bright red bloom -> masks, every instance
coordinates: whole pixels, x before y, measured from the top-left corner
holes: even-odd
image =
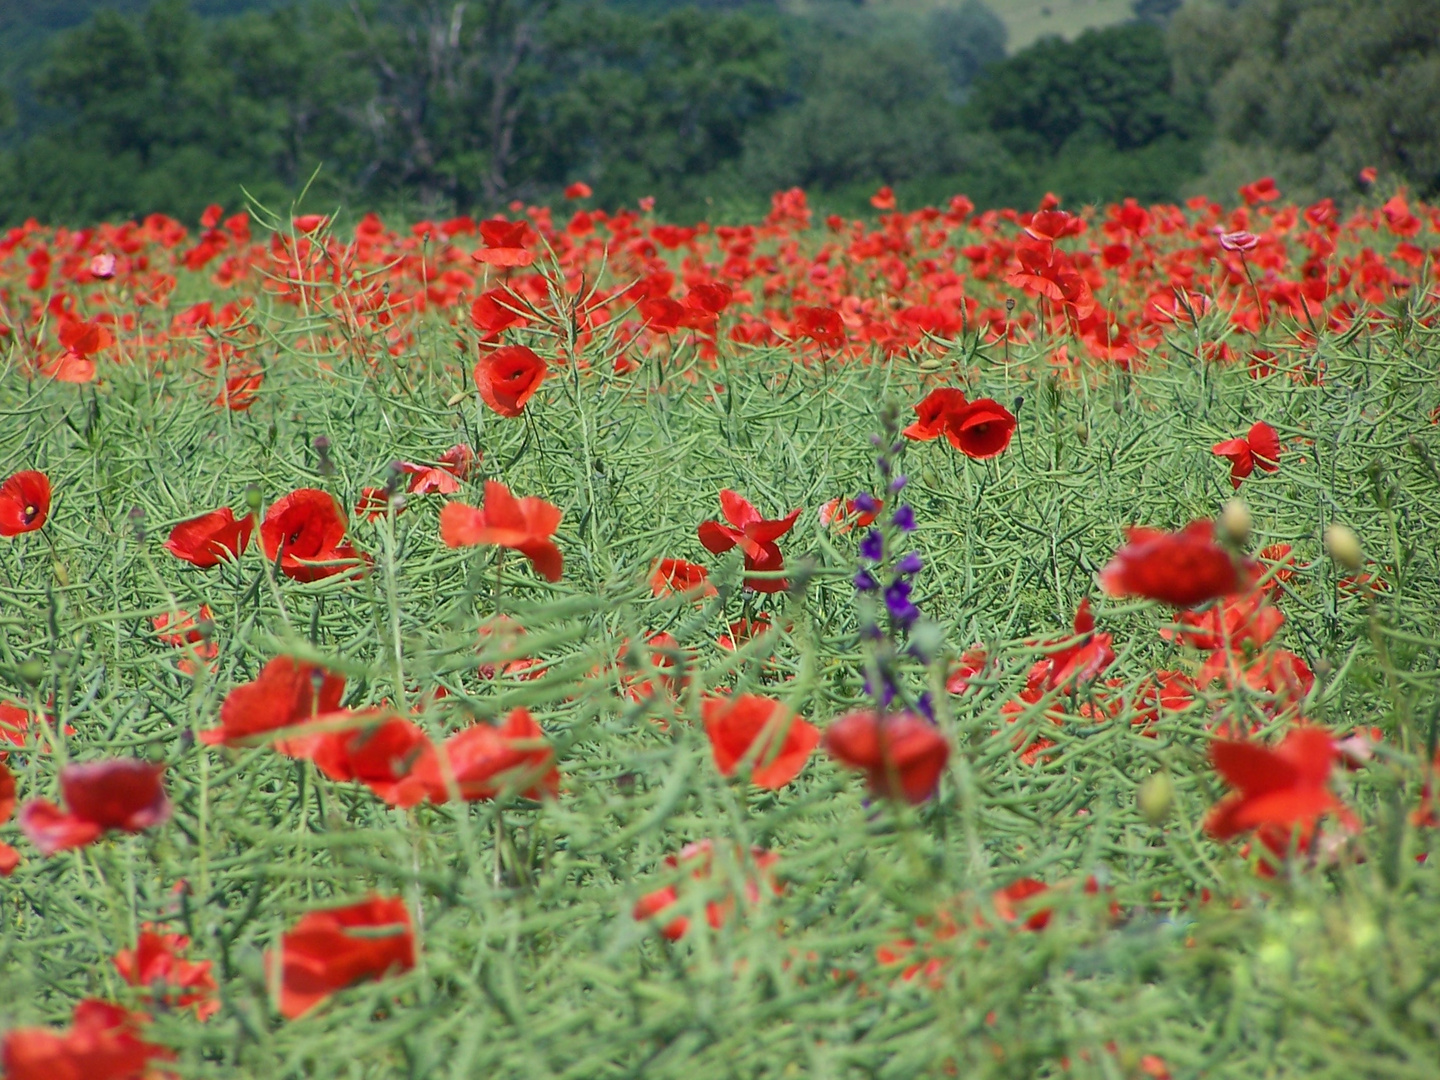
[[[901,433],[907,438],[922,441],[934,440],[946,432],[949,417],[963,410],[969,403],[963,391],[952,387],[942,387],[933,390],[913,408],[918,418]]]
[[[1213,444],[1212,453],[1231,460],[1231,483],[1237,490],[1243,479],[1249,476],[1257,466],[1267,472],[1275,472],[1279,467],[1281,444],[1273,427],[1262,421],[1257,421],[1250,429],[1246,437],[1227,440]]]
[[[8,821],[12,814],[16,803],[16,781],[4,761],[0,759],[0,826]],[[9,876],[20,862],[19,853],[10,845],[0,842],[0,877]]]
[[[831,724],[824,734],[824,744],[829,755],[847,767],[865,772],[869,787],[874,794],[918,804],[934,795],[950,752],[949,744],[936,728],[921,717],[908,713],[884,715],[868,710],[860,710],[846,715]]]
[[[1214,807],[1204,825],[1208,833],[1222,841],[1252,829],[1266,830],[1281,842],[1279,851],[1284,852],[1293,828],[1308,829],[1322,814],[1343,809],[1330,787],[1330,774],[1338,753],[1335,741],[1326,731],[1309,726],[1296,728],[1274,749],[1245,741],[1215,741],[1210,748],[1211,761],[1227,783],[1236,790]]]
[[[269,732],[296,726],[338,710],[345,687],[345,678],[316,665],[302,663],[287,655],[270,660],[254,681],[234,687],[227,695],[221,707],[221,727],[201,732],[200,741],[210,745],[244,745]]]
[[[356,904],[309,912],[283,937],[278,959],[280,970],[280,1012],[288,1019],[296,1019],[334,993],[363,982],[378,980],[392,973],[407,971],[415,966],[415,943],[409,911],[402,899],[372,895]],[[267,954],[267,963],[273,965],[277,959],[274,952]]]
[[[172,530],[164,546],[174,556],[201,568],[213,568],[225,558],[239,558],[249,544],[255,522],[253,513],[237,520],[229,506],[178,523]]]
[[[447,797],[444,787],[435,782],[435,749],[425,733],[410,720],[381,708],[349,714],[347,718],[357,726],[312,737],[303,734],[286,741],[300,752],[293,755],[309,758],[331,780],[361,782],[390,806],[411,807],[427,799],[443,803]]]
[[[83,1000],[75,1006],[71,1027],[62,1033],[43,1028],[16,1028],[6,1033],[0,1044],[0,1063],[8,1080],[139,1080],[150,1075],[149,1068],[153,1062],[172,1058],[172,1054],[164,1048],[144,1041],[140,1036],[139,1017],[119,1006],[94,1000]]]
[[[1078,606],[1073,622],[1074,636],[1061,648],[1052,652],[1035,666],[1041,670],[1032,673],[1032,682],[1038,674],[1049,689],[1069,688],[1078,683],[1092,681],[1114,661],[1116,655],[1112,646],[1113,636],[1107,633],[1094,633],[1095,621],[1088,597]]]
[[[440,514],[440,536],[447,546],[493,545],[517,550],[527,558],[536,572],[551,582],[559,581],[563,568],[563,556],[552,539],[563,514],[559,508],[537,497],[516,498],[503,484],[489,479],[486,483],[484,506],[479,508],[456,502],[447,503]]]
[[[878,189],[870,198],[870,204],[875,208],[881,210],[894,210],[897,204],[895,195],[891,186],[885,185]]]
[[[653,595],[676,594],[698,597],[717,596],[717,590],[709,581],[708,572],[705,567],[680,559],[661,559],[656,562],[650,581]]]
[[[526,404],[535,393],[545,378],[548,370],[546,362],[526,346],[510,345],[497,349],[482,356],[473,372],[476,387],[481,397],[490,408],[504,417],[515,418],[520,416]]]
[[[591,187],[586,183],[582,181],[577,181],[568,185],[564,190],[564,198],[572,200],[579,200],[589,198],[593,193]]]
[[[46,521],[51,503],[51,485],[45,473],[37,471],[22,471],[11,476],[0,485],[0,536],[9,537],[40,529]]]
[[[269,508],[261,525],[261,538],[267,559],[273,563],[278,558],[282,573],[298,581],[311,582],[346,572],[360,563],[360,557],[352,546],[342,542],[348,525],[345,512],[331,495],[318,489],[303,488],[284,496]]]
[[[1271,640],[1285,621],[1283,613],[1267,602],[1265,591],[1253,591],[1238,597],[1225,597],[1201,613],[1182,611],[1176,617],[1177,629],[1163,628],[1159,631],[1162,637],[1175,640],[1203,650],[1217,650],[1227,646],[1236,650],[1247,644],[1263,646]]]
[[[1267,176],[1239,188],[1239,193],[1247,205],[1253,205],[1258,202],[1266,202],[1278,199],[1281,194],[1272,177]]]
[[[820,739],[819,730],[798,716],[793,716],[778,701],[758,695],[746,694],[735,698],[707,697],[702,706],[703,719],[718,771],[724,776],[731,776],[748,754],[752,768],[751,781],[759,787],[777,790],[792,782],[804,768]]]
[[[844,325],[839,312],[833,308],[798,305],[793,310],[795,336],[809,338],[817,343],[830,348],[839,348],[844,342]]]
[[[1108,594],[1115,596],[1141,596],[1179,607],[1193,607],[1206,601],[1238,591],[1255,566],[1248,561],[1235,558],[1214,541],[1214,522],[1200,519],[1176,533],[1138,527],[1127,530],[1128,543],[1120,549],[1100,574],[1100,584]]]
[[[951,671],[947,679],[946,688],[948,693],[958,695],[966,693],[972,684],[972,680],[985,669],[990,660],[988,653],[984,648],[976,646],[966,650],[961,656],[959,665]]]
[[[193,646],[195,654],[202,659],[214,659],[218,654],[218,645],[213,639],[213,614],[207,605],[202,604],[195,615],[183,610],[179,611],[173,617],[167,612],[154,616],[152,620],[158,638],[161,642],[180,648]]]
[[[114,966],[127,984],[148,991],[151,1001],[173,1009],[196,1005],[196,1016],[203,1021],[219,1010],[220,1002],[211,998],[217,988],[209,961],[192,962],[179,955],[189,946],[189,939],[183,935],[157,932],[147,923],[139,935],[135,949],[120,949],[114,957]]]
[[[976,459],[986,459],[997,456],[1008,447],[1017,424],[1015,416],[993,399],[986,398],[977,400],[947,416],[945,434],[953,446],[969,457]]]
[[[555,765],[554,751],[545,740],[543,730],[525,708],[515,708],[501,726],[477,723],[451,736],[433,757],[418,764],[413,774],[432,791],[449,792],[452,778],[462,800],[471,801],[493,799],[504,793],[517,794],[533,799],[557,795],[559,790],[559,772]]]
[[[723,525],[713,520],[701,523],[697,530],[701,544],[714,554],[722,554],[737,546],[743,551],[746,570],[761,572],[783,570],[783,557],[775,541],[789,531],[802,511],[798,507],[784,518],[776,520],[763,519],[756,508],[746,499],[733,491],[726,489],[719,494],[722,512],[731,525]],[[787,588],[787,582],[779,579],[746,578],[745,585],[760,592],[779,592]]]
[[[305,214],[293,217],[293,224],[298,231],[304,234],[311,234],[323,228],[328,222],[328,216],[317,214]]]
[[[18,820],[22,829],[43,855],[92,843],[108,830],[136,833],[167,821],[171,810],[161,779],[166,766],[133,759],[114,759],[67,766],[60,771],[61,794],[69,809],[67,813],[46,799],[33,799],[22,806]]]
[[[529,231],[525,222],[508,222],[502,219],[493,219],[480,222],[478,228],[485,246],[471,256],[478,262],[505,269],[529,266],[534,262],[535,255],[526,249]]]
[[[474,326],[492,339],[511,326],[526,324],[529,320],[525,313],[527,306],[519,296],[504,286],[481,293],[471,305],[471,321]]]

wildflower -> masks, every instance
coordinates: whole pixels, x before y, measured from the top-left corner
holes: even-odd
[[[0,825],[6,823],[12,815],[16,802],[16,783],[13,775],[4,761],[0,759]],[[8,877],[20,862],[19,853],[10,845],[0,842],[0,877]]]
[[[525,708],[515,708],[500,726],[477,723],[451,736],[432,758],[425,758],[415,769],[414,776],[432,791],[449,791],[452,780],[462,799],[468,801],[495,799],[503,794],[518,794],[526,798],[538,799],[545,795],[558,795],[559,773],[555,765],[554,750],[545,742],[543,730]]]
[[[1100,573],[1100,585],[1109,594],[1115,596],[1137,595],[1179,607],[1191,607],[1238,590],[1242,582],[1242,570],[1247,573],[1255,569],[1255,564],[1235,558],[1214,541],[1214,522],[1200,519],[1176,533],[1167,533],[1156,529],[1136,527],[1127,530],[1127,542]]]
[[[746,694],[735,698],[708,697],[702,705],[703,719],[718,771],[724,776],[732,776],[741,761],[749,757],[752,765],[751,781],[759,787],[776,790],[792,782],[804,768],[820,739],[819,730],[801,718],[791,715],[778,701],[758,695]]]
[[[996,914],[1006,922],[1016,922],[1020,912],[1034,906],[1026,902],[1049,891],[1049,887],[1036,879],[1026,877],[1019,879],[994,893],[990,899]],[[1030,912],[1024,921],[1022,928],[1033,931],[1043,930],[1048,924],[1053,913],[1051,908],[1039,908]]]
[[[372,895],[359,903],[309,912],[283,935],[278,957],[280,992],[279,1011],[288,1019],[296,1019],[338,991],[363,982],[378,980],[394,972],[408,971],[415,966],[415,943],[409,911],[401,898]],[[274,966],[278,959],[273,952],[267,955],[267,963]]]
[[[917,416],[916,421],[904,429],[902,434],[911,440],[928,441],[940,437],[945,432],[949,417],[964,409],[968,404],[965,394],[959,388],[942,387],[932,391],[913,408]]]
[[[165,766],[128,758],[65,766],[60,773],[61,793],[69,812],[44,799],[32,799],[20,809],[19,822],[22,829],[43,855],[90,844],[107,831],[139,832],[165,822],[172,811],[161,780]]]
[[[170,1059],[173,1055],[162,1047],[144,1041],[140,1036],[140,1017],[118,1005],[89,999],[80,1001],[74,1008],[71,1027],[62,1033],[43,1028],[16,1028],[7,1032],[0,1044],[0,1063],[8,1080],[137,1080],[148,1075],[151,1062]]]
[[[303,488],[286,495],[271,506],[261,524],[261,538],[267,559],[274,563],[278,556],[280,572],[297,581],[312,582],[346,572],[360,562],[360,557],[352,546],[342,542],[347,528],[346,514],[331,495],[318,489]]]
[[[525,222],[508,222],[502,219],[490,219],[480,223],[478,227],[484,246],[472,254],[472,258],[478,262],[503,269],[529,266],[535,261],[535,254],[526,249],[530,230]]]
[[[801,512],[798,507],[784,518],[776,520],[763,519],[756,508],[741,495],[728,489],[722,490],[719,497],[723,514],[729,525],[713,520],[702,522],[698,528],[699,541],[712,553],[721,554],[739,545],[744,555],[745,570],[758,572],[783,570],[783,557],[775,541],[790,530]],[[787,588],[787,581],[746,577],[745,585],[760,592],[779,592]]]
[[[434,747],[423,731],[412,721],[381,708],[330,715],[335,718],[344,717],[349,727],[308,737],[302,731],[285,742],[292,755],[311,759],[324,776],[338,782],[352,781],[364,784],[389,806],[412,807],[428,798],[435,802],[445,802],[446,790],[436,780]]]
[[[1264,471],[1273,472],[1278,469],[1281,446],[1274,428],[1262,421],[1258,421],[1250,428],[1246,437],[1227,440],[1214,444],[1212,452],[1231,461],[1231,485],[1238,489],[1243,479],[1249,476],[1257,466]]]
[[[1015,416],[1007,409],[991,398],[976,400],[947,418],[946,438],[959,450],[967,456],[976,459],[986,459],[997,456],[1008,447],[1017,424]]]
[[[0,484],[0,536],[10,537],[37,530],[45,524],[51,504],[51,487],[48,477],[42,472],[30,470],[16,473]]]
[[[492,545],[517,550],[528,559],[536,572],[551,582],[559,581],[563,568],[563,556],[552,539],[563,514],[559,508],[537,497],[516,498],[502,483],[491,480],[486,482],[484,505],[479,508],[456,502],[447,503],[440,514],[440,535],[446,546]]]
[[[345,687],[345,678],[317,665],[304,663],[283,655],[268,662],[254,681],[232,688],[221,705],[220,726],[200,733],[200,741],[210,745],[240,746],[266,733],[295,726],[338,710]]]
[[[692,881],[706,882],[713,876],[714,844],[706,839],[685,845],[680,852],[666,857],[665,864],[672,869],[688,868]],[[743,889],[747,904],[758,905],[763,885],[778,894],[782,888],[773,879],[771,871],[780,856],[759,847],[751,847],[749,860],[755,870],[746,873]],[[680,900],[680,886],[672,884],[646,894],[637,901],[632,910],[632,917],[638,921],[651,919],[665,911]],[[706,901],[706,923],[713,929],[720,929],[734,909],[735,901],[733,895],[726,895],[722,899]],[[679,915],[662,926],[661,933],[667,940],[678,941],[689,931],[690,919]]]
[[[401,473],[412,476],[408,489],[410,494],[427,494],[431,493],[452,494],[460,490],[461,484],[472,472],[479,455],[468,445],[458,444],[441,455],[433,467],[404,462],[398,463]]]
[[[847,532],[856,527],[865,528],[871,525],[876,519],[883,504],[868,496],[863,500],[858,498],[841,500],[837,497],[824,504],[819,513],[821,524],[832,527],[838,532]]]
[[[824,744],[829,755],[845,766],[865,772],[869,788],[874,794],[890,798],[902,798],[914,804],[923,802],[934,794],[950,752],[949,745],[937,729],[921,717],[910,713],[884,715],[868,709],[849,713],[831,724],[824,734]]]
[[[709,581],[708,572],[705,567],[680,559],[660,559],[655,564],[650,580],[653,595],[678,594],[690,597],[705,597],[717,595],[717,590]]]
[[[114,958],[114,966],[126,984],[147,990],[152,1001],[170,1008],[185,1008],[194,1004],[198,1019],[204,1020],[220,1009],[220,1001],[211,999],[217,988],[209,961],[196,962],[185,959],[181,954],[189,945],[189,939],[183,935],[157,932],[150,924],[145,924],[138,936],[136,947],[119,949]]]
[[[564,190],[564,198],[572,200],[580,200],[588,198],[592,196],[593,192],[590,185],[582,181],[577,181],[568,185]]]
[[[503,417],[515,418],[521,415],[526,404],[539,388],[547,373],[547,365],[533,350],[521,345],[509,345],[484,354],[475,366],[473,373],[477,391],[488,406]]]
[[[229,507],[224,507],[179,523],[172,529],[164,546],[175,557],[201,568],[212,568],[226,558],[239,558],[249,544],[255,522],[253,513],[237,520]]]

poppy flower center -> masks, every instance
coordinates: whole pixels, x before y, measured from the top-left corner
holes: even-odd
[[[33,504],[26,504],[23,510],[23,518],[27,524],[32,523],[38,515],[39,512],[38,507]]]

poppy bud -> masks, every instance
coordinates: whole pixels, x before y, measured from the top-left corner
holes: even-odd
[[[1074,430],[1075,436],[1082,446],[1088,445],[1088,440],[1089,436],[1088,427],[1082,423],[1077,423]]]
[[[245,501],[248,508],[252,514],[258,514],[262,504],[262,498],[260,490],[258,486],[254,484],[249,484],[245,491]]]
[[[23,681],[32,685],[37,684],[46,676],[47,666],[40,658],[31,658],[22,662],[18,668],[18,674]]]
[[[1344,568],[1353,571],[1357,570],[1363,565],[1363,552],[1358,538],[1354,531],[1345,525],[1335,523],[1327,527],[1324,538],[1326,548],[1332,559]]]
[[[1238,547],[1243,546],[1249,537],[1253,523],[1251,514],[1245,502],[1238,498],[1232,498],[1225,503],[1219,520],[1221,536]]]
[[[1157,826],[1167,819],[1173,807],[1174,799],[1174,787],[1168,773],[1162,771],[1153,774],[1141,783],[1137,792],[1137,803],[1143,817],[1153,826]]]

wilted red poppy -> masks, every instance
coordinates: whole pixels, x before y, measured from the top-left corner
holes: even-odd
[[[934,794],[950,752],[949,744],[936,728],[921,717],[908,713],[881,715],[869,709],[848,714],[832,723],[824,733],[824,744],[829,755],[845,766],[865,772],[870,790],[875,794],[919,804]]]
[[[672,593],[695,597],[705,597],[717,595],[717,590],[709,581],[708,572],[705,567],[680,559],[661,559],[656,562],[650,580],[653,596]]]
[[[352,728],[327,732],[311,740],[302,734],[296,739],[286,741],[300,744],[305,751],[297,755],[309,758],[325,776],[332,780],[361,782],[390,806],[412,807],[428,798],[435,802],[445,802],[445,787],[435,783],[434,747],[423,731],[410,720],[383,709],[375,709],[351,714],[348,719],[356,725]]]
[[[359,903],[306,913],[283,937],[279,954],[280,1012],[288,1019],[296,1019],[334,993],[364,982],[378,980],[392,973],[407,971],[415,966],[415,943],[409,911],[402,899],[372,895]],[[267,964],[272,965],[277,961],[274,952],[267,954]]]
[[[997,456],[1007,448],[1017,424],[1015,416],[993,399],[984,397],[946,415],[944,433],[951,444],[967,456],[976,459],[986,459]]]
[[[545,740],[543,730],[525,708],[515,708],[501,726],[477,723],[451,736],[433,758],[421,763],[415,770],[415,776],[431,790],[449,791],[452,778],[462,800],[470,801],[493,799],[502,794],[519,794],[532,799],[559,794],[559,776],[552,749]]]
[[[220,727],[201,732],[199,741],[211,745],[243,745],[266,733],[295,726],[339,709],[345,686],[345,678],[317,665],[304,663],[282,655],[268,662],[254,681],[234,687],[221,705]]]
[[[68,813],[46,799],[32,799],[21,808],[18,822],[26,835],[46,857],[60,850],[88,845],[107,831],[139,832],[168,820],[171,808],[161,780],[165,766],[134,759],[114,759],[66,766],[60,773],[61,791]]]
[[[1128,543],[1120,549],[1100,574],[1100,584],[1112,596],[1141,596],[1179,607],[1189,607],[1238,591],[1246,577],[1257,568],[1253,563],[1233,556],[1214,541],[1214,523],[1208,519],[1191,523],[1175,534],[1148,528],[1131,528],[1127,530]]]
[[[0,1062],[7,1080],[138,1080],[151,1075],[149,1068],[153,1062],[172,1059],[173,1054],[165,1048],[144,1041],[140,1036],[141,1017],[119,1006],[89,999],[76,1004],[70,1029],[62,1031],[40,1028],[13,1028],[0,1042]]]
[[[551,582],[560,580],[564,559],[552,539],[563,514],[559,508],[537,497],[515,498],[503,484],[491,479],[486,482],[484,506],[479,508],[452,501],[442,509],[440,517],[440,535],[446,546],[493,545],[517,550],[529,560],[535,571]]]
[[[801,718],[790,713],[778,701],[758,695],[746,694],[734,698],[708,696],[702,704],[702,714],[718,771],[724,776],[731,776],[742,761],[749,755],[752,782],[759,787],[777,790],[793,781],[804,768],[820,738],[819,730]]]
[[[497,349],[482,356],[475,366],[473,374],[477,391],[488,406],[504,417],[515,418],[520,416],[526,404],[535,393],[545,378],[548,370],[546,362],[526,346],[512,345]]]
[[[274,563],[278,557],[281,572],[295,580],[309,582],[344,573],[359,564],[360,557],[351,545],[342,543],[347,527],[347,519],[343,510],[332,496],[322,490],[305,488],[293,492],[276,501],[268,510],[261,524],[261,538],[267,559]]]
[[[478,262],[505,269],[529,266],[534,262],[535,255],[526,249],[529,229],[525,222],[508,222],[501,219],[493,219],[480,222],[478,228],[485,246],[471,256]]]
[[[174,556],[201,568],[211,568],[219,564],[223,558],[238,558],[248,546],[255,522],[253,513],[237,520],[229,506],[177,523],[163,546]]]
[[[1278,469],[1281,446],[1275,429],[1263,421],[1253,424],[1246,437],[1227,440],[1214,444],[1212,452],[1231,461],[1231,484],[1237,490],[1243,479],[1249,476],[1257,466],[1264,471],[1273,472]]]
[[[1221,841],[1249,830],[1269,826],[1272,832],[1279,830],[1282,852],[1293,828],[1311,826],[1322,814],[1343,809],[1330,787],[1330,772],[1339,753],[1334,738],[1322,729],[1306,726],[1293,729],[1275,749],[1244,741],[1215,741],[1210,748],[1211,761],[1224,780],[1236,790],[1213,808],[1204,825],[1207,831]]]
[[[184,1008],[195,1004],[197,1017],[203,1021],[219,1010],[220,1002],[211,998],[217,988],[209,961],[196,962],[185,959],[181,954],[189,945],[188,936],[157,932],[147,923],[140,931],[135,949],[121,948],[114,957],[115,968],[127,984],[147,991],[151,1001],[169,1008]]]
[[[713,520],[702,522],[698,528],[699,541],[712,553],[722,554],[739,545],[743,553],[746,570],[760,572],[783,570],[783,557],[775,541],[789,531],[802,511],[798,507],[784,518],[776,520],[763,519],[753,504],[735,492],[727,489],[721,491],[719,496],[723,515],[731,524],[727,526]],[[783,579],[747,578],[745,584],[759,592],[780,592],[789,584]]]
[[[6,479],[0,486],[0,536],[13,536],[40,529],[46,521],[51,503],[51,487],[47,476],[42,472],[32,470],[19,472]]]
[[[16,781],[4,761],[0,759],[0,826],[10,819],[16,803]],[[9,876],[20,862],[20,857],[18,851],[4,842],[0,842],[0,877]]]

